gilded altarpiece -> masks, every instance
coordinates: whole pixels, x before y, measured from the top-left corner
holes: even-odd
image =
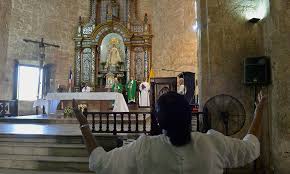
[[[87,83],[95,91],[101,88],[109,88],[111,83],[109,78],[117,78],[125,84],[132,77],[138,81],[142,81],[149,76],[149,72],[151,65],[151,49],[152,35],[150,30],[150,26],[147,18],[147,14],[143,14],[145,18],[141,19],[137,19],[137,0],[91,0],[90,3],[91,9],[89,19],[84,19],[80,17],[76,35],[74,38],[75,44],[74,82],[74,91],[80,91],[82,83]]]

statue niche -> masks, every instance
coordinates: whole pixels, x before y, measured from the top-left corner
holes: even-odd
[[[103,76],[106,80],[105,79],[106,88],[110,88],[111,86],[109,77],[114,76],[114,77],[123,78],[125,74],[124,73],[125,67],[123,66],[125,61],[125,47],[123,42],[123,38],[118,34],[114,33],[110,33],[103,38],[101,46],[101,58],[100,62],[101,67],[99,68],[103,71],[100,71],[104,74]]]
[[[124,64],[125,58],[125,49],[122,37],[119,35],[115,33],[111,33],[107,35],[106,35],[102,41],[101,48],[101,56],[100,61],[101,66],[100,69],[102,69],[104,71],[111,72],[115,72],[120,71],[125,68],[122,65]]]

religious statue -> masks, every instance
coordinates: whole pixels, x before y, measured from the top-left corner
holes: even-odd
[[[145,13],[144,18],[143,22],[144,20],[144,31],[147,32],[148,32],[149,28],[148,20],[148,16],[147,13]]]
[[[116,67],[116,65],[120,62],[122,62],[120,54],[118,48],[117,49],[115,44],[114,43],[108,54],[106,63],[105,68],[105,69],[109,69],[109,71],[111,67]]]
[[[119,17],[119,4],[115,1],[117,0],[112,0],[112,14],[113,18],[114,18],[118,19]]]
[[[106,13],[107,17],[106,15],[107,20],[112,20],[113,15],[112,17],[113,13],[112,4],[110,1],[107,6],[107,15]]]
[[[137,101],[135,101],[136,95],[136,80],[135,80],[131,77],[130,81],[127,83],[126,87],[128,99],[128,103],[135,102]]]
[[[123,92],[123,85],[119,82],[117,78],[116,77],[114,83],[112,87],[112,92],[116,92],[121,93]]]
[[[147,24],[148,22],[148,17],[147,13],[145,13],[144,18],[144,24]]]
[[[150,84],[146,81],[144,79],[144,83],[143,81],[139,86],[139,106],[142,107],[149,107],[150,105],[150,99],[149,95],[150,89]]]

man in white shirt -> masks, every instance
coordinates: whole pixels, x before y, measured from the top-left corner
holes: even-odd
[[[182,94],[180,95],[185,95],[187,91],[187,90],[184,84],[184,79],[183,78],[179,78],[178,84],[177,87],[177,93]]]
[[[81,130],[88,150],[90,155],[89,164],[90,170],[94,171],[99,174],[174,174],[179,173],[188,174],[192,173],[205,174],[222,174],[224,168],[230,168],[242,166],[256,159],[260,153],[260,145],[257,137],[261,126],[262,112],[266,98],[260,93],[258,98],[258,102],[255,113],[255,116],[246,136],[241,140],[225,136],[222,134],[213,130],[209,130],[207,134],[203,134],[198,132],[191,132],[191,113],[189,105],[182,95],[172,92],[168,92],[159,98],[157,104],[157,116],[160,127],[163,131],[163,135],[153,136],[140,136],[137,140],[126,146],[107,152],[101,147],[97,147],[97,142],[90,131],[86,118],[75,108],[75,114],[81,125]],[[74,101],[74,106],[77,104]]]
[[[90,92],[91,90],[91,89],[86,82],[83,88],[82,87],[82,92]]]

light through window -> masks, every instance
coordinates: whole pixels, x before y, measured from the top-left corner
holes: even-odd
[[[31,101],[36,100],[38,95],[38,91],[40,95],[38,96],[41,96],[42,86],[42,69],[41,71],[38,67],[21,65],[18,68],[18,99],[21,100]],[[40,89],[38,90],[38,88],[39,81],[40,79]],[[40,74],[41,75],[39,80],[39,72]]]

